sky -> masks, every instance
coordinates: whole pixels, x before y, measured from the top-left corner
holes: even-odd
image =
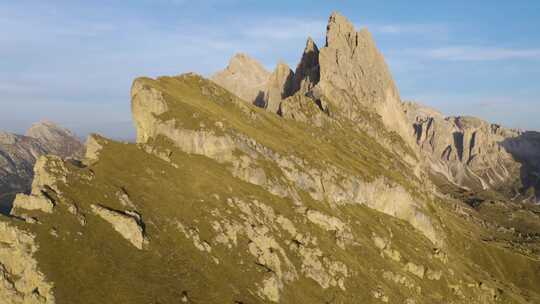
[[[230,57],[238,52],[244,52],[259,60],[270,70],[281,60],[295,68],[309,35],[323,47],[327,20],[332,11],[338,11],[349,18],[358,28],[366,27],[371,31],[395,78],[403,100],[413,100],[436,108],[447,115],[472,115],[513,128],[540,130],[540,1],[354,1],[336,0],[332,1],[178,0],[111,0],[19,1],[0,0],[0,130],[22,133],[34,122],[45,119],[54,121],[73,130],[82,137],[93,131],[112,138],[129,139],[135,137],[131,119],[129,90],[133,79],[140,76],[176,75],[187,72],[196,72],[205,76],[225,67]]]

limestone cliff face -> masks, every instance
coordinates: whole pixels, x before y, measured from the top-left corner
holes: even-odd
[[[236,74],[228,73],[230,65],[225,71],[218,73],[219,77],[211,78],[217,83],[242,98],[245,90],[255,92],[263,87],[262,91],[276,93],[267,93],[264,101],[255,101],[252,96],[246,100],[275,113],[279,108],[278,104],[294,94],[298,94],[311,96],[315,102],[330,101],[334,108],[332,115],[341,115],[350,120],[366,125],[371,124],[362,113],[369,112],[374,112],[382,121],[385,128],[400,135],[407,144],[412,147],[414,143],[409,131],[409,125],[404,114],[398,90],[382,55],[378,50],[370,33],[365,29],[357,32],[352,23],[339,13],[333,13],[328,20],[326,44],[320,51],[310,37],[294,74],[285,65],[279,64],[272,76],[264,82],[246,72],[241,73],[252,80],[248,83],[244,81],[236,81]]]
[[[213,75],[210,79],[227,89],[246,101],[253,103],[257,102],[261,103],[263,100],[265,89],[271,73],[264,68],[261,63],[245,54],[236,54],[230,61],[226,69]]]
[[[231,166],[232,174],[248,182],[262,186],[268,190],[282,196],[296,197],[298,191],[305,191],[317,200],[328,200],[337,204],[343,202],[365,204],[375,209],[408,221],[424,233],[430,240],[439,245],[443,242],[429,218],[424,215],[422,210],[425,206],[406,195],[401,186],[391,185],[387,190],[389,195],[399,200],[400,204],[378,195],[378,183],[367,183],[354,174],[345,174],[343,170],[330,164],[325,168],[317,169],[297,163],[292,155],[281,155],[270,148],[256,143],[246,134],[231,130],[225,132],[214,124],[209,126],[199,125],[195,128],[186,126],[186,123],[175,119],[162,119],[158,115],[173,117],[174,107],[171,100],[162,99],[166,92],[162,91],[164,87],[160,80],[140,79],[135,81],[132,92],[133,98],[133,117],[138,129],[138,143],[148,143],[161,137],[167,138],[178,148],[187,153],[202,155]],[[186,74],[170,80],[177,87],[188,84],[196,83],[204,88],[199,93],[196,87],[192,99],[201,100],[204,96],[204,92],[209,91],[217,95],[222,94],[217,87],[196,75]],[[270,172],[261,168],[261,162],[274,166],[284,174],[285,182],[268,179]],[[314,111],[327,115],[310,100]],[[290,103],[303,101],[290,98]],[[158,113],[155,109],[156,104],[160,104]],[[305,109],[293,108],[301,113]],[[244,106],[241,102],[234,105]],[[146,92],[153,92],[150,96]],[[310,115],[308,109],[305,114]],[[395,190],[398,194],[393,194]]]
[[[0,298],[3,303],[40,304],[52,304],[56,302],[53,293],[53,285],[47,281],[45,277],[38,267],[35,257],[38,246],[35,241],[35,236],[25,231],[0,221],[0,242],[2,245],[0,248]]]
[[[433,172],[440,174],[456,184],[467,188],[488,189],[495,189],[520,179],[523,174],[533,174],[522,170],[538,171],[538,166],[540,147],[539,136],[533,136],[534,132],[524,133],[520,131],[505,128],[474,117],[444,117],[441,113],[414,103],[407,103],[406,114],[412,126],[411,130],[416,138],[416,143],[427,158],[428,165]],[[531,180],[531,184],[526,186],[535,186],[536,182]]]
[[[404,140],[390,129],[385,105],[394,105],[405,116],[397,91],[369,39],[336,13],[330,18],[328,45],[319,50],[310,39],[295,74],[283,64],[267,77],[261,105],[242,98],[238,92],[195,74],[135,79],[131,90],[133,119],[137,130],[137,143],[119,142],[95,135],[88,137],[85,157],[81,162],[44,155],[36,162],[31,194],[19,196],[11,217],[0,217],[0,293],[16,304],[16,296],[39,297],[41,303],[267,303],[513,303],[520,304],[540,302],[540,265],[540,208],[496,199],[477,210],[434,186],[434,182],[406,158],[417,157],[412,149],[393,149]],[[515,141],[498,130],[472,118],[454,118],[448,128],[464,135],[452,148],[467,147],[449,154],[447,159],[480,169],[492,159],[484,158],[483,145],[495,151],[497,146],[477,134],[493,133],[503,139],[504,146],[526,160],[534,156],[534,142]],[[408,122],[405,136],[418,138],[422,150],[440,149],[436,132],[415,132]],[[347,62],[353,67],[330,68],[329,54],[337,55],[339,65]],[[430,117],[439,115],[424,108],[417,112]],[[355,52],[364,52],[373,62],[358,58]]]
[[[294,73],[285,63],[279,63],[274,71],[270,76],[267,82],[265,87],[264,104],[259,106],[264,108],[273,113],[277,113],[282,100],[291,95],[292,87],[292,81]]]
[[[352,120],[362,120],[358,115],[362,108],[375,111],[381,118],[385,126],[390,130],[398,133],[408,143],[412,142],[409,138],[406,119],[402,112],[402,105],[398,90],[382,55],[378,50],[372,37],[367,29],[356,31],[352,23],[338,13],[333,13],[329,20],[327,31],[326,46],[320,50],[319,60],[320,72],[320,81],[318,85],[319,92],[334,102],[339,110]]]
[[[162,303],[197,300],[203,303],[290,303],[332,301],[344,303],[394,301],[401,303],[433,303],[439,301],[458,303],[524,303],[540,299],[535,289],[540,280],[535,238],[524,240],[522,233],[479,217],[477,213],[465,204],[435,191],[429,181],[416,178],[411,167],[396,153],[380,144],[380,140],[356,128],[352,120],[332,118],[307,95],[295,94],[282,103],[295,109],[279,116],[247,103],[213,82],[192,73],[173,77],[141,78],[135,80],[132,90],[133,117],[139,134],[137,143],[122,143],[96,136],[89,137],[86,157],[81,164],[47,156],[38,160],[32,194],[20,197],[21,204],[14,211],[18,223],[34,235],[39,248],[35,253],[38,268],[43,270],[42,280],[54,286],[54,299],[60,303],[112,302],[151,303],[157,294]],[[536,230],[533,212],[519,214]],[[498,238],[491,241],[485,238],[486,233]],[[499,267],[510,260],[513,267]]]
[[[156,116],[162,114],[168,110],[167,106],[164,101],[162,93],[154,89],[144,85],[142,81],[135,80],[131,89],[131,96],[132,100],[131,107],[133,117],[137,117],[134,121],[136,129],[137,142],[145,142],[154,135],[155,130],[153,127],[157,120]]]
[[[300,61],[295,71],[293,79],[292,88],[292,93],[297,93],[304,94],[308,92],[319,82],[320,78],[319,55],[319,50],[317,46],[311,37],[309,37],[306,43],[306,45]]]

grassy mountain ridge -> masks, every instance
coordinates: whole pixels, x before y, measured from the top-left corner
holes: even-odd
[[[56,203],[52,214],[27,210],[17,218],[0,220],[33,233],[40,248],[34,256],[46,279],[53,284],[56,303],[259,303],[270,302],[355,303],[403,302],[412,303],[533,303],[540,296],[534,291],[540,279],[538,255],[524,255],[496,243],[482,240],[482,236],[495,235],[496,231],[477,222],[475,212],[460,201],[430,195],[399,157],[382,147],[367,135],[348,130],[341,123],[336,131],[330,121],[328,130],[277,116],[245,103],[216,85],[197,76],[185,75],[155,80],[143,79],[145,88],[160,91],[169,110],[156,116],[156,123],[182,130],[235,138],[234,153],[226,160],[204,150],[186,153],[193,145],[176,143],[167,131],[153,136],[145,143],[129,144],[94,136],[95,154],[82,163],[47,159],[45,170],[54,177],[42,189]],[[439,248],[409,222],[398,218],[379,206],[334,197],[331,188],[344,186],[352,174],[369,186],[383,176],[387,184],[400,185],[422,202],[414,206],[435,225],[444,241]],[[125,215],[133,211],[140,215],[144,235],[148,242],[139,251],[108,222],[92,210],[97,205]],[[264,171],[267,179],[285,183],[290,192],[273,191],[268,184],[239,173],[234,162],[246,155],[258,161],[249,165]],[[319,198],[316,190],[297,182],[310,175],[333,174],[329,166],[344,170],[331,182],[325,179],[325,194]],[[304,158],[293,167],[284,160]],[[243,140],[258,148],[246,149]]]
[[[293,78],[297,91],[277,101],[282,73],[269,74],[272,111],[235,96],[240,94],[195,74],[135,79],[131,91],[133,118],[137,132],[137,143],[118,142],[95,134],[87,138],[85,158],[76,160],[45,155],[37,161],[31,193],[17,195],[11,216],[0,216],[0,297],[12,303],[405,303],[540,303],[540,247],[538,211],[533,205],[508,202],[499,192],[467,190],[426,169],[425,158],[414,145],[413,128],[400,128],[407,122],[399,95],[382,57],[367,31],[356,32],[353,25],[337,13],[330,16],[327,45],[319,51],[309,40],[305,50],[310,52]]]

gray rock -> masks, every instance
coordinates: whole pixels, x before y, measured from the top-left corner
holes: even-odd
[[[144,245],[148,243],[144,232],[142,220],[138,213],[126,211],[127,212],[121,212],[97,205],[92,205],[91,207],[93,212],[104,220],[111,224],[116,231],[138,249],[142,250]]]
[[[51,122],[41,122],[35,124],[28,130],[26,135],[18,135],[0,131],[0,193],[5,194],[30,191],[30,186],[34,174],[33,169],[34,165],[39,157],[44,155],[51,154],[64,158],[71,157],[76,158],[80,158],[84,152],[84,147],[80,140],[70,131]]]
[[[267,82],[265,90],[264,103],[264,108],[271,112],[276,113],[278,112],[279,106],[282,100],[291,95],[293,75],[294,75],[292,71],[289,66],[282,62],[280,62],[274,71],[270,76]]]
[[[271,73],[265,69],[261,63],[245,54],[237,54],[233,57],[232,57],[227,68],[213,75],[210,79],[241,98],[251,103],[263,102],[265,88]]]

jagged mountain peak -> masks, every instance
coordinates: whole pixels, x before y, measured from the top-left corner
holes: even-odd
[[[43,120],[33,124],[27,131],[25,135],[31,137],[39,139],[48,140],[54,139],[55,137],[62,136],[77,137],[72,131],[68,129],[63,127],[56,123],[48,120]]]
[[[329,18],[327,26],[326,46],[332,46],[339,43],[344,39],[347,40],[351,39],[356,33],[354,25],[344,16],[338,12],[333,12]]]
[[[380,120],[386,131],[399,133],[408,146],[413,146],[413,139],[410,135],[409,125],[404,114],[398,90],[382,55],[377,48],[371,34],[366,30],[357,31],[352,23],[344,16],[336,12],[332,14],[328,20],[326,46],[319,50],[312,38],[308,37],[303,53],[294,73],[290,72],[288,67],[278,66],[274,73],[266,74],[249,71],[238,73],[230,73],[231,65],[212,80],[249,102],[275,113],[279,113],[280,105],[286,98],[296,94],[312,96],[314,101],[329,114],[350,119],[369,129],[374,118]],[[326,111],[330,108],[321,104],[332,104],[333,112]],[[268,97],[268,91],[273,91],[272,98]],[[296,108],[289,105],[288,109]]]
[[[252,57],[245,53],[236,53],[230,60],[227,68],[233,71],[242,71],[248,68],[252,69],[253,75],[263,75],[271,73],[266,70],[264,66],[256,59]]]
[[[25,192],[29,191],[33,176],[33,167],[36,161],[41,155],[52,154],[64,157],[73,157],[78,158],[82,156],[84,148],[79,139],[69,130],[49,121],[42,121],[32,125],[28,130],[25,135],[21,135],[0,131],[0,213],[6,213],[10,208],[13,195],[17,192]]]
[[[245,100],[253,103],[257,100],[262,100],[264,94],[265,86],[270,76],[271,72],[267,71],[260,62],[244,53],[238,53],[231,58],[228,65],[225,69],[214,74],[210,79],[233,92],[240,97]]]
[[[311,36],[308,36],[306,43],[305,50],[304,48],[304,53],[309,52],[314,52],[318,51],[318,48],[315,42]]]
[[[316,44],[312,38],[308,37],[305,48],[303,52],[300,60],[295,71],[293,83],[293,93],[299,92],[304,93],[310,90],[318,83],[320,78],[319,65],[319,50]]]
[[[274,70],[270,76],[267,82],[265,90],[264,104],[264,108],[271,112],[276,113],[278,112],[279,106],[282,100],[291,95],[292,88],[292,84],[294,73],[286,63],[282,61],[279,61]]]
[[[26,136],[39,140],[46,150],[53,154],[63,157],[67,157],[71,156],[76,157],[82,157],[82,154],[84,147],[80,139],[71,131],[51,121],[43,120],[32,125],[26,132]]]
[[[318,94],[332,101],[337,112],[351,120],[366,125],[366,113],[376,114],[380,119],[384,128],[388,131],[398,133],[408,147],[414,146],[413,139],[410,135],[408,122],[403,112],[404,110],[397,87],[383,56],[378,49],[370,33],[365,29],[357,31],[352,23],[345,17],[338,13],[333,13],[329,19],[327,29],[326,46],[320,49],[319,56],[320,80],[316,88]]]
[[[0,271],[0,294],[7,294],[9,299],[36,299],[41,303],[320,303],[539,303],[540,267],[539,209],[517,206],[496,196],[485,206],[487,213],[452,194],[447,188],[436,187],[435,179],[422,169],[428,162],[414,163],[415,151],[395,148],[414,135],[439,159],[441,155],[484,168],[484,138],[473,128],[459,134],[459,127],[444,117],[440,124],[427,110],[422,113],[426,119],[403,122],[405,115],[416,116],[402,102],[381,54],[366,31],[357,32],[344,16],[332,14],[329,24],[329,44],[319,50],[310,38],[295,74],[287,65],[279,63],[272,72],[265,71],[258,80],[249,66],[259,66],[245,55],[234,56],[227,68],[209,80],[194,74],[135,79],[131,90],[133,119],[137,129],[137,143],[118,142],[95,135],[88,136],[86,157],[80,163],[51,156],[41,157],[35,167],[36,178],[28,195],[18,194],[11,218],[0,217]],[[437,150],[447,146],[436,137],[426,137],[442,130],[453,144],[451,153]],[[299,90],[286,91],[299,78]],[[491,141],[489,149],[501,147]],[[522,142],[511,142],[517,149]]]

